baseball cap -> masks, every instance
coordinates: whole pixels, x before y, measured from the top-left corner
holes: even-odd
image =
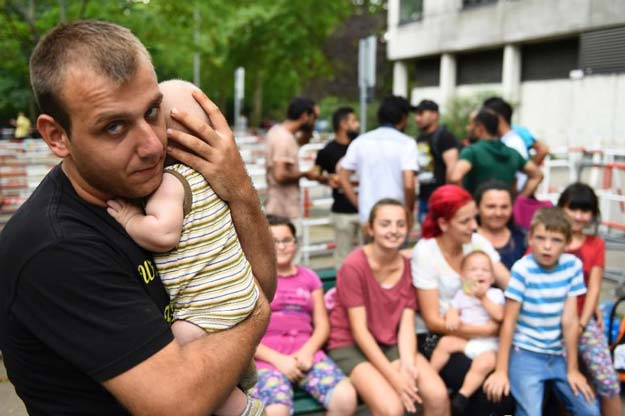
[[[439,107],[437,103],[431,100],[423,99],[425,100],[420,101],[418,105],[414,108],[414,111],[419,112],[428,110],[431,111],[437,112],[439,111]]]

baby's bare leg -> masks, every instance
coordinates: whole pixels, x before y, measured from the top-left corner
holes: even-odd
[[[242,415],[246,405],[247,401],[247,395],[243,391],[236,387],[230,394],[223,404],[215,411],[215,415],[229,416],[232,415]]]
[[[488,351],[478,355],[472,362],[471,366],[465,377],[463,384],[459,391],[459,393],[468,398],[476,391],[480,388],[487,376],[494,370],[496,363],[496,351]]]
[[[430,361],[433,368],[438,372],[443,368],[448,361],[451,354],[457,352],[464,352],[467,341],[462,338],[450,335],[446,335],[440,339],[431,356]]]
[[[190,322],[182,320],[176,320],[172,325],[172,331],[176,339],[180,345],[184,345],[206,335],[206,331],[194,324]]]

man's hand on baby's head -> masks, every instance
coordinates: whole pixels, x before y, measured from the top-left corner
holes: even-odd
[[[107,200],[107,212],[119,223],[126,229],[129,221],[134,217],[140,215],[144,215],[143,209],[137,205],[123,199],[118,198],[118,199]]]

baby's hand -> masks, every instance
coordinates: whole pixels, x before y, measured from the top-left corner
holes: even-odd
[[[446,328],[450,331],[454,331],[458,329],[461,323],[459,314],[457,309],[451,308],[449,308],[446,313],[445,316],[445,324]]]
[[[116,199],[107,201],[107,212],[119,223],[126,229],[128,223],[133,217],[137,216],[141,216],[145,215],[142,208],[130,202],[123,199]]]
[[[481,284],[478,284],[473,286],[471,295],[476,298],[480,300],[483,300],[487,292],[488,289],[489,288]]]

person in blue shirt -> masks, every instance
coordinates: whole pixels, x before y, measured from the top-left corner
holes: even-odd
[[[497,401],[511,392],[517,404],[515,415],[520,416],[528,415],[541,416],[544,390],[547,381],[551,381],[556,393],[570,414],[588,416],[601,414],[593,391],[578,368],[578,323],[576,297],[586,292],[581,261],[572,254],[565,253],[566,247],[571,238],[571,226],[561,210],[552,207],[539,209],[532,220],[529,235],[529,245],[532,252],[515,263],[512,269],[510,281],[505,293],[506,305],[499,340],[500,344],[495,372],[484,382],[484,389],[488,397]]]

